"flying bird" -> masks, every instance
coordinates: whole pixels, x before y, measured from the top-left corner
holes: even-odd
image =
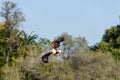
[[[53,49],[43,55],[41,58],[44,63],[48,63],[48,57],[52,54],[55,56],[59,56],[60,55],[62,51],[59,49],[58,48],[60,47],[60,43],[64,41],[64,38],[62,37],[58,37],[58,38],[51,42],[51,45]]]

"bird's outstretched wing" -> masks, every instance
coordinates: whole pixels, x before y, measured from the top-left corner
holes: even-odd
[[[64,38],[63,37],[59,37],[53,41],[52,42],[52,48],[56,49],[57,48],[60,46],[60,42],[63,42],[64,40]]]
[[[56,53],[55,53],[52,51],[49,52],[44,54],[41,58],[42,60],[42,62],[47,63],[48,63],[48,57],[53,53],[55,54],[53,55],[57,55],[55,56],[60,55],[57,53],[60,53],[60,49],[59,51],[56,51],[59,46],[60,46],[60,42],[63,42],[64,40],[64,38],[62,37],[58,37],[57,39],[52,42],[52,46],[53,50],[55,50]]]
[[[64,40],[64,38],[62,37],[58,37],[55,41],[59,42],[63,42]]]
[[[41,58],[44,63],[48,63],[48,58],[52,53],[53,52],[48,52],[44,54]]]

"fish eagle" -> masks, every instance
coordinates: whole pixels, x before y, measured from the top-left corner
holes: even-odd
[[[58,37],[58,38],[51,42],[51,45],[53,49],[43,55],[42,54],[41,60],[42,58],[42,62],[47,63],[48,63],[48,57],[52,54],[55,56],[59,56],[60,55],[62,51],[59,49],[60,45],[60,43],[64,41],[64,38],[62,37]]]

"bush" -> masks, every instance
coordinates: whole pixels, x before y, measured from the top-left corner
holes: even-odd
[[[119,67],[120,65],[113,60],[112,55],[109,54],[111,53],[108,53],[104,54],[100,52],[95,53],[88,51],[90,52],[81,53],[83,54],[75,53],[73,57],[72,55],[69,61],[71,67],[74,72],[75,80],[120,80],[120,76],[119,78],[120,73],[120,69]]]
[[[4,80],[5,75],[1,68],[0,69],[0,80]]]

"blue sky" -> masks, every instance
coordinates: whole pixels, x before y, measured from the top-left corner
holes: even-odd
[[[34,31],[34,34],[38,34],[40,38],[41,37],[46,38],[53,40],[54,38],[55,37],[63,33],[63,32],[67,32],[67,33],[76,37],[78,36],[85,37],[88,42],[89,45],[93,45],[100,41],[101,41],[103,35],[106,29],[110,28],[112,26],[117,25],[119,24],[120,8],[120,0],[10,0],[9,1],[13,1],[17,3],[18,5],[18,6],[25,15],[26,21],[22,24],[20,28],[23,29],[29,33],[33,31]],[[4,1],[8,1],[9,0],[4,0],[0,0],[0,3]]]

